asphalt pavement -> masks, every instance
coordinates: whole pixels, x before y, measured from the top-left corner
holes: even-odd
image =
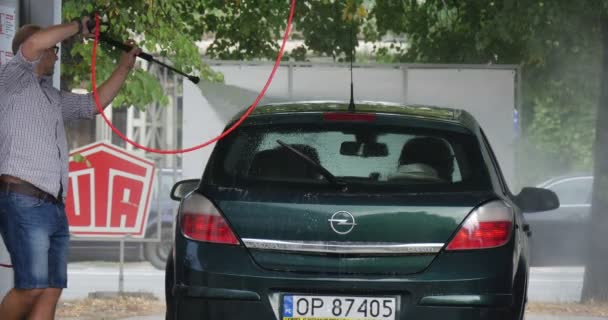
[[[530,301],[539,302],[576,302],[580,301],[582,289],[584,273],[584,267],[562,267],[558,268],[545,267],[541,268],[530,268],[528,295]]]

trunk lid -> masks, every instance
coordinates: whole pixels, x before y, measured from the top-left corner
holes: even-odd
[[[205,194],[212,200],[224,215],[235,232],[249,250],[254,260],[263,268],[282,271],[335,273],[352,274],[356,273],[373,274],[397,273],[404,274],[417,273],[425,269],[455,232],[460,224],[475,207],[493,196],[488,193],[378,194],[314,193],[240,190],[224,188],[220,189],[206,189]]]

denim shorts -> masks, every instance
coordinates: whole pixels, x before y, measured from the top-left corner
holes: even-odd
[[[14,287],[20,289],[49,288],[67,288],[67,261],[69,238],[69,229],[64,205],[45,201],[37,198],[17,193],[0,191],[0,232],[10,255],[14,273]]]

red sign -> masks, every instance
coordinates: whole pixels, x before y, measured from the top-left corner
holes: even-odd
[[[154,173],[154,163],[136,156],[121,148],[105,143],[96,143],[73,151],[70,155],[69,171],[69,184],[66,209],[71,232],[79,236],[100,237],[120,237],[128,235],[134,238],[144,238]]]

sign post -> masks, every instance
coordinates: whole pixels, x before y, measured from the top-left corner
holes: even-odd
[[[154,173],[154,163],[131,153],[126,150],[104,142],[99,142],[75,150],[70,154],[69,173],[69,186],[66,204],[66,212],[70,227],[70,233],[83,238],[94,238],[117,239],[120,243],[120,256],[118,294],[124,294],[124,243],[127,238],[144,239],[150,205]]]

